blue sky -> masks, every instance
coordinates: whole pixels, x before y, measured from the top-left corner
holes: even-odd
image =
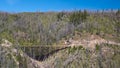
[[[44,12],[49,11],[60,11],[65,10],[84,9],[94,10],[101,9],[99,10],[104,9],[120,9],[120,0],[0,0],[0,11],[13,12],[31,12],[40,11]]]

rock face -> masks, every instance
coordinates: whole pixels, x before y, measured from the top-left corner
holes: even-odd
[[[18,48],[13,45],[13,44],[8,41],[4,39],[1,41],[0,48],[0,68],[42,68],[40,64],[41,63],[39,63],[33,59],[28,56],[24,53]]]

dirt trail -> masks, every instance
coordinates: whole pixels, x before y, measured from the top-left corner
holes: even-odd
[[[70,39],[69,42],[70,43],[65,43],[65,47],[62,48],[69,47],[71,47],[76,46],[74,47],[80,46],[84,46],[82,47],[94,49],[96,45],[97,44],[108,43],[109,44],[120,45],[120,43],[117,43],[113,41],[106,40],[98,36],[93,36],[93,34],[90,38],[89,36],[88,39],[84,39],[74,40]],[[38,65],[36,67],[40,68],[44,68],[44,65],[40,62],[31,58],[32,63],[35,65]]]
[[[67,46],[73,47],[74,46],[82,46],[86,48],[93,48],[94,49],[97,43],[98,45],[104,43],[116,45],[120,45],[120,43],[117,43],[113,41],[106,40],[98,36],[91,35],[91,36],[86,39],[82,39],[76,40],[70,39],[68,43],[70,44],[66,45]]]
[[[62,48],[69,47],[71,47],[76,46],[74,47],[80,46],[84,46],[82,47],[94,49],[96,45],[97,44],[108,43],[109,44],[120,45],[120,43],[117,43],[113,41],[106,40],[98,36],[93,36],[93,34],[90,38],[89,36],[88,39],[84,39],[74,40],[70,39],[69,42],[70,43],[65,43],[65,47]],[[30,58],[32,63],[36,66],[34,67],[40,68],[44,68],[44,64],[43,66],[42,62],[40,62],[31,58]]]
[[[120,43],[117,43],[113,41],[106,40],[98,36],[94,36],[94,35],[92,35],[86,39],[78,39],[78,40],[73,40],[73,39],[70,39],[68,43],[68,39],[67,42],[65,43],[65,46],[62,47],[60,50],[62,50],[62,48],[71,47],[75,46],[76,48],[77,46],[82,46],[86,48],[91,48],[91,49],[94,49],[96,45],[96,44],[108,43],[108,44],[120,45]],[[37,67],[37,68],[44,68],[44,66],[43,63],[29,57],[30,60],[33,66],[34,65],[34,67]],[[57,50],[55,52],[57,51]],[[53,52],[53,53],[55,53]],[[59,50],[58,50],[59,51]],[[51,54],[50,54],[51,55]]]
[[[93,35],[87,39],[71,40],[68,41],[70,42],[64,45],[66,46],[62,48],[69,47],[71,47],[76,46],[74,47],[80,46],[84,46],[82,47],[94,49],[97,43],[98,44],[106,43],[109,44],[120,45],[120,43],[117,43],[113,41],[106,40],[98,36],[93,36]],[[33,63],[39,65],[36,67],[44,68],[44,67],[41,62],[37,61],[33,59],[32,60]]]
[[[67,41],[67,44],[64,45],[66,46],[62,48],[69,47],[71,47],[76,46],[74,47],[81,46],[82,46],[86,48],[90,48],[94,49],[97,43],[98,44],[106,43],[110,44],[119,45],[120,47],[120,43],[117,43],[113,41],[106,40],[98,36],[91,35],[91,36],[86,39],[80,39],[76,40],[70,39],[68,43]],[[28,59],[29,60],[28,65],[29,66],[32,68],[44,68],[44,65],[40,62],[34,59],[33,59],[30,57],[26,55],[22,56],[23,55],[20,55],[24,58],[26,56]],[[1,44],[2,48],[3,47],[9,48],[12,47],[12,44],[6,40],[4,40],[4,44]],[[12,51],[15,53],[17,53],[17,50],[13,48],[11,48],[11,52]],[[23,54],[22,52],[21,54]]]

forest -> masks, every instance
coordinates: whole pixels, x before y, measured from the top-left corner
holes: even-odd
[[[0,12],[0,38],[8,39],[10,42],[14,43],[18,43],[21,45],[50,45],[55,43],[61,40],[61,39],[65,39],[69,38],[73,36],[75,36],[75,34],[81,34],[81,35],[86,33],[98,35],[102,37],[106,37],[104,36],[109,35],[113,36],[116,41],[120,42],[119,39],[120,41],[120,10],[114,11],[113,10],[109,11],[91,11],[83,10],[85,11],[79,10],[74,10],[76,11],[66,12],[68,11],[54,12],[33,12],[14,13]]]
[[[63,11],[59,12],[26,12],[16,13],[0,12],[0,68],[119,68],[120,66],[120,10],[114,10],[110,9],[112,10],[98,10],[94,11],[86,10]],[[24,49],[26,46],[26,50]],[[38,51],[37,49],[33,48],[38,48]],[[30,55],[33,54],[32,56]]]

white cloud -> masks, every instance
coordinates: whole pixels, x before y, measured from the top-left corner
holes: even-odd
[[[6,0],[7,3],[11,5],[13,5],[19,1],[20,0]]]

